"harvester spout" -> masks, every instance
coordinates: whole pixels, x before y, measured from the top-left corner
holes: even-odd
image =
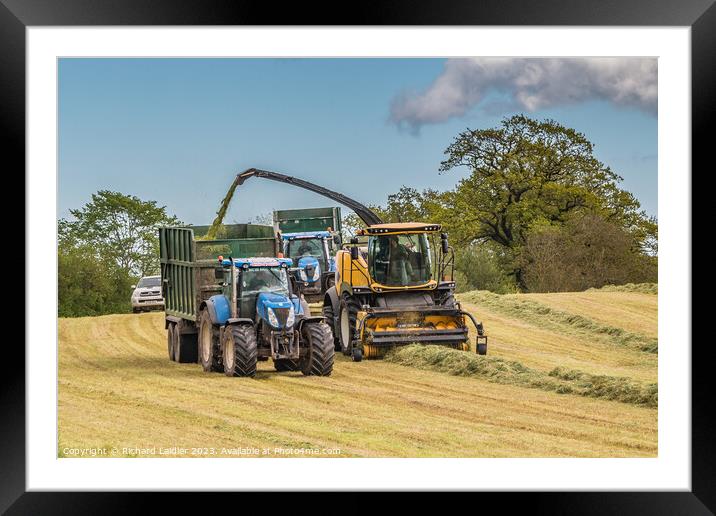
[[[238,174],[235,183],[240,186],[248,179],[252,177],[259,177],[289,184],[317,193],[342,204],[353,210],[364,223],[369,226],[382,223],[382,220],[371,210],[361,203],[342,194],[298,178],[270,171],[254,168],[250,168]]]

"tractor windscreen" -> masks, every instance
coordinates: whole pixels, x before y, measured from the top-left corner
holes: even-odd
[[[319,260],[319,262],[323,261],[325,252],[323,239],[315,238],[309,239],[296,239],[288,241],[287,253],[287,257],[291,258],[295,261],[304,256],[312,256]]]
[[[241,275],[241,292],[242,296],[248,296],[255,295],[262,292],[270,292],[287,296],[289,295],[288,280],[286,269],[282,267],[262,267],[260,268],[253,268],[245,269]]]
[[[370,236],[368,249],[370,269],[370,275],[375,282],[388,286],[410,286],[424,284],[431,280],[431,262],[429,242],[426,233]]]

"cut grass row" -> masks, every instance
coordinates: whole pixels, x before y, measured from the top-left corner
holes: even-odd
[[[564,394],[571,394],[653,407],[658,406],[658,389],[655,383],[644,384],[635,382],[629,378],[591,374],[580,371],[557,367],[548,372],[532,369],[518,362],[490,356],[480,356],[439,346],[411,345],[392,350],[384,359],[392,363],[459,376],[485,379],[492,382],[534,388]]]
[[[615,343],[633,349],[649,353],[658,353],[658,340],[641,334],[627,331],[622,328],[600,323],[584,316],[555,309],[533,300],[525,298],[519,295],[500,295],[485,291],[473,291],[462,294],[459,298],[469,303],[473,303],[485,306],[497,312],[563,333],[577,333],[589,338],[607,339],[610,343]]]

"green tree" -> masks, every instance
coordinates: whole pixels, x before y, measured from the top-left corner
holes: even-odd
[[[157,205],[156,201],[143,201],[137,197],[106,190],[102,190],[92,195],[91,201],[79,209],[69,210],[75,220],[60,219],[58,227],[60,245],[94,250],[96,258],[113,264],[131,275],[140,276],[158,273],[159,259],[158,226],[180,224],[177,218],[166,213],[166,207]]]
[[[133,279],[126,270],[118,268],[112,263],[98,258],[95,250],[87,246],[76,246],[61,244],[58,250],[58,317],[92,316],[110,313],[121,313],[130,311],[130,289]]]
[[[445,172],[457,167],[468,167],[470,175],[460,181],[455,189],[436,199],[434,212],[450,232],[454,242],[464,246],[474,242],[492,241],[503,247],[512,264],[511,271],[521,289],[527,288],[518,257],[531,229],[539,226],[564,225],[569,216],[576,211],[588,211],[626,229],[640,238],[639,245],[646,246],[649,238],[656,235],[656,224],[641,211],[639,203],[632,194],[617,187],[622,178],[593,156],[593,145],[584,135],[553,120],[537,121],[521,115],[504,119],[498,128],[468,130],[461,132],[445,151],[447,158],[441,163],[440,171]]]

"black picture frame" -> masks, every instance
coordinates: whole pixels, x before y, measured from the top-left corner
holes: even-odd
[[[712,92],[716,91],[716,7],[711,0],[674,0],[657,2],[646,0],[545,0],[541,2],[512,0],[411,2],[396,0],[382,4],[369,2],[345,4],[320,2],[284,4],[218,0],[0,0],[0,114],[6,182],[19,184],[20,170],[25,170],[25,30],[27,26],[150,25],[470,25],[691,26],[692,116],[692,170],[702,164],[707,173],[708,130],[716,111]],[[510,502],[500,501],[502,508],[525,504],[532,511],[554,514],[644,514],[712,514],[716,509],[716,479],[714,475],[716,431],[709,413],[714,407],[707,340],[692,345],[692,488],[690,492],[593,493],[508,493]],[[25,418],[25,356],[23,348],[6,339],[0,400],[0,510],[9,514],[102,513],[125,513],[154,506],[147,493],[26,493]],[[173,493],[170,500],[186,509],[213,494],[189,496]],[[25,324],[32,324],[55,316],[39,310],[25,311]],[[484,502],[494,501],[494,494],[471,494]],[[20,325],[19,320],[6,320],[7,324]],[[691,339],[689,332],[684,331],[684,339]],[[161,494],[163,505],[169,497]]]

